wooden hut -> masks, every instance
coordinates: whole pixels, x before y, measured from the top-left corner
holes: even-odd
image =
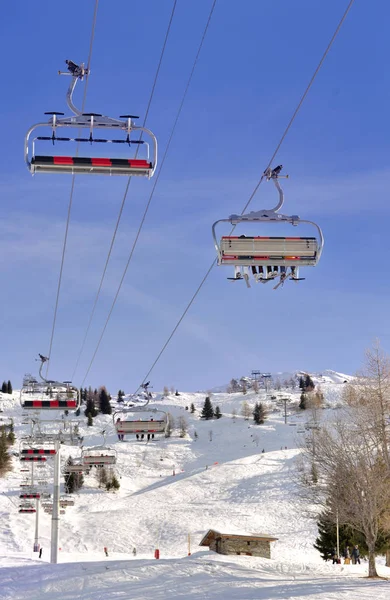
[[[210,550],[214,551],[220,554],[229,555],[241,555],[254,556],[266,558],[271,558],[270,542],[277,541],[278,538],[262,534],[229,534],[221,533],[215,530],[210,529],[204,536],[199,545],[202,546],[208,546]]]

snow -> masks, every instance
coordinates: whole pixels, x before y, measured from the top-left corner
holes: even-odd
[[[118,452],[116,471],[122,487],[116,493],[99,490],[95,475],[88,475],[83,490],[74,496],[76,504],[61,515],[59,565],[50,565],[50,517],[41,511],[40,542],[44,550],[41,562],[32,551],[35,517],[17,512],[20,477],[18,457],[14,457],[14,468],[0,483],[0,599],[109,599],[216,598],[244,600],[261,599],[372,599],[381,600],[388,597],[389,585],[387,580],[366,580],[367,565],[332,565],[323,561],[313,545],[317,532],[312,507],[307,506],[298,486],[295,465],[300,452],[298,431],[311,417],[309,411],[296,412],[300,391],[290,392],[291,401],[288,405],[288,424],[284,424],[284,407],[268,400],[269,417],[262,427],[240,416],[241,402],[265,401],[264,395],[215,393],[211,397],[212,405],[220,407],[223,416],[220,420],[201,421],[198,416],[205,397],[205,393],[183,393],[163,399],[159,394],[150,406],[168,411],[177,420],[182,415],[188,423],[188,434],[181,439],[177,428],[171,438],[139,442],[128,436],[124,443],[118,442],[110,416],[99,416],[92,427],[87,427],[85,418],[80,416],[80,429],[86,447],[102,443],[101,430],[107,430],[107,444]],[[240,556],[221,556],[200,547],[199,542],[209,529],[230,533],[263,533],[278,539],[271,543],[271,560]],[[326,371],[321,384],[327,406],[321,417],[328,420],[336,417],[346,375]],[[21,410],[16,401],[5,400],[3,417],[13,417],[18,438],[27,432],[27,426],[21,424]],[[80,456],[80,449],[62,446],[62,458]],[[390,577],[390,570],[380,558],[378,570],[385,577]],[[193,416],[187,408],[192,402],[197,410]],[[160,550],[160,561],[153,558],[156,547]],[[188,557],[188,534],[192,553]],[[54,425],[47,425],[47,431],[54,431]],[[233,408],[239,415],[232,419]]]

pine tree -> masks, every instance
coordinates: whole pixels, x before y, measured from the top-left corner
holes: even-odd
[[[266,412],[263,404],[261,403],[256,403],[253,412],[253,418],[255,423],[259,425],[264,424],[266,417]]]
[[[320,553],[322,558],[326,561],[331,559],[336,548],[337,544],[336,530],[336,526],[333,521],[332,516],[328,508],[320,514],[317,524],[319,535],[316,539],[314,546]],[[342,554],[343,550],[346,546],[352,547],[358,543],[361,555],[367,554],[368,550],[363,535],[356,531],[345,525],[340,525],[339,530],[339,542],[340,554]]]
[[[4,380],[2,384],[2,390],[1,388],[2,393],[8,393],[8,387],[6,382]]]
[[[299,379],[299,387],[302,391],[305,387],[305,383],[304,380],[302,376],[300,376]]]
[[[196,410],[194,405],[195,404],[191,403],[190,408],[190,412],[193,414],[195,411]]]
[[[13,391],[12,385],[10,380],[8,380],[7,387],[7,393],[12,395]]]
[[[201,414],[201,418],[205,419],[206,420],[212,419],[214,416],[214,410],[210,399],[209,396],[207,396],[204,403]]]
[[[86,414],[87,418],[87,425],[88,427],[93,426],[93,418],[91,413],[90,412]]]
[[[7,441],[8,445],[13,445],[15,442],[16,437],[14,431],[14,422],[12,418],[9,427],[9,431],[7,435]]]
[[[223,415],[222,414],[219,406],[216,406],[214,414],[214,416],[216,419],[220,419]]]
[[[84,412],[85,416],[91,415],[91,417],[96,417],[98,413],[95,406],[95,399],[94,394],[91,389],[88,390],[86,402],[86,407]]]
[[[99,390],[99,402],[100,410],[102,414],[112,414],[112,410],[108,394],[106,389],[103,385]]]

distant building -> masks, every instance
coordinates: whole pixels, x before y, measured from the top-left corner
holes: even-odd
[[[210,550],[214,551],[220,554],[229,555],[241,555],[254,556],[266,558],[270,558],[271,554],[270,543],[279,539],[268,535],[258,534],[226,534],[210,529],[204,536],[199,545],[202,546],[208,546]]]

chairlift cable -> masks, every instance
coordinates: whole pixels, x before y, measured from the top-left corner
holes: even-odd
[[[350,0],[348,5],[333,34],[304,92],[285,129],[268,163],[267,168],[271,166],[281,147],[294,121],[326,58],[355,0]],[[137,393],[143,384],[148,378],[156,365],[191,307],[212,270],[215,265],[215,258],[211,264],[206,273],[176,324],[141,383],[133,395]],[[265,177],[264,172],[259,181],[255,187],[243,209],[241,215],[245,213],[248,207],[252,201]],[[230,234],[231,236],[236,226],[235,224],[231,229]]]
[[[114,308],[124,281],[130,263],[146,218],[156,187],[167,156],[174,134],[195,70],[200,54],[211,20],[217,0],[213,0],[209,14],[193,64],[180,104],[174,121],[157,176],[155,177],[155,181],[148,200],[132,247],[118,287],[104,326],[98,341],[84,377],[81,384],[83,386],[92,366],[103,338]]]
[[[105,277],[106,273],[117,234],[123,211],[127,197],[132,177],[129,176],[122,200],[113,234],[100,282],[94,301],[92,309],[87,326],[76,362],[71,378],[72,382],[73,381],[81,359],[92,322]],[[145,127],[153,98],[167,43],[174,15],[177,3],[177,0],[174,0],[172,9],[166,33],[151,91],[142,127]],[[138,155],[139,145],[136,150],[135,159]],[[142,140],[142,131],[140,138]]]
[[[71,215],[75,182],[75,174],[73,174],[72,178],[67,215],[61,261],[57,289],[52,328],[49,348],[48,357],[50,359],[51,355],[55,331],[59,300],[61,287],[63,270],[67,244],[68,233]],[[88,87],[89,76],[93,47],[98,7],[99,0],[95,0],[94,13],[93,13],[91,33],[88,58],[87,64],[86,79],[82,102],[82,108],[81,112],[84,112]],[[48,359],[46,370],[46,378],[48,377],[50,361]],[[79,142],[76,148],[76,156],[78,155],[79,147]]]

